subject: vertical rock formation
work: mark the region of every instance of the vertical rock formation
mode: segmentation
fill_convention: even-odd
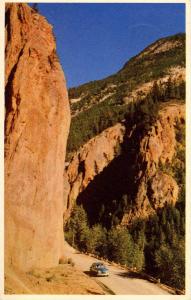
[[[185,124],[185,105],[176,103],[167,104],[160,109],[158,118],[145,135],[140,141],[139,146],[139,153],[137,173],[135,182],[137,186],[137,193],[135,197],[135,204],[133,209],[131,209],[125,213],[122,219],[122,225],[127,225],[135,220],[143,217],[147,217],[157,211],[157,209],[165,207],[167,205],[175,205],[178,199],[180,190],[180,186],[178,186],[177,179],[175,175],[175,170],[169,172],[167,168],[170,164],[174,170],[173,161],[175,158],[179,165],[175,167],[180,169],[180,159],[176,158],[178,150],[178,141],[176,140],[177,124],[180,123]]]
[[[80,193],[84,191],[88,186],[95,178],[98,175],[104,170],[115,157],[119,155],[120,150],[120,146],[123,141],[125,130],[125,125],[118,123],[115,126],[108,128],[99,135],[91,139],[76,152],[71,161],[68,167],[66,172],[68,179],[69,184],[68,199],[67,209],[64,215],[64,220],[67,220],[70,214],[72,208],[76,200]]]
[[[35,267],[45,267],[57,264],[62,251],[63,235],[63,213],[65,205],[64,200],[65,183],[63,177],[66,144],[68,135],[70,120],[70,111],[64,75],[56,54],[56,47],[51,25],[46,20],[27,5],[15,3],[6,5],[6,46],[5,103],[6,108],[5,123],[5,256],[6,266],[13,265],[25,270]]]

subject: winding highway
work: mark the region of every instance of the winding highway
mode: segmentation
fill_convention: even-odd
[[[144,279],[136,278],[129,273],[128,271],[121,268],[117,266],[112,266],[111,264],[103,262],[107,265],[111,274],[107,277],[94,277],[97,283],[108,288],[109,294],[124,295],[170,295],[170,293],[165,290],[157,284]],[[97,259],[88,255],[80,253],[65,242],[64,249],[64,253],[66,257],[71,258],[74,262],[76,268],[82,271],[87,274],[89,274],[89,269],[92,263],[97,261]]]

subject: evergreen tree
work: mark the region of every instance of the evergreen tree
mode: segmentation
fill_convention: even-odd
[[[160,277],[163,282],[167,282],[171,285],[175,287],[180,289],[184,289],[185,287],[185,255],[184,241],[180,240],[178,244],[177,244],[172,247],[170,247],[166,244],[161,245],[161,247],[157,250],[156,251],[155,256],[155,260],[157,271]]]
[[[114,227],[109,231],[108,236],[108,255],[109,259],[117,262],[121,264],[127,264],[127,265],[132,267],[133,263],[134,243],[127,229],[115,228]]]
[[[107,238],[106,233],[107,233],[106,229],[101,226],[100,224],[96,224],[90,229],[90,233],[86,244],[88,253],[92,253],[97,254],[101,256],[105,256],[107,242]]]
[[[81,250],[86,250],[86,245],[88,238],[90,234],[87,219],[87,215],[85,211],[82,206],[76,206],[78,205],[74,206],[69,222],[67,225],[66,231],[69,233],[68,236],[70,237],[70,241],[68,241],[72,243],[72,246],[76,246]],[[67,233],[66,236],[67,237]],[[72,238],[72,242],[71,240]]]
[[[185,99],[185,83],[186,82],[182,81],[179,86],[180,97],[181,99]]]
[[[151,93],[151,96],[154,102],[156,102],[160,100],[160,94],[159,87],[157,81],[154,81]]]
[[[99,222],[100,222],[105,212],[105,208],[104,203],[102,203],[101,208],[99,212],[99,220],[98,218]]]
[[[168,100],[172,98],[173,94],[173,85],[172,80],[170,75],[169,78],[167,82],[165,94],[165,99]]]
[[[160,99],[160,101],[164,101],[165,97],[165,91],[162,83],[160,80],[159,85]]]

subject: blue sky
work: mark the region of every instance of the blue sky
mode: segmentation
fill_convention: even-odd
[[[65,3],[39,3],[38,8],[41,14],[45,16],[54,27],[54,32],[57,42],[57,52],[64,70],[68,87],[77,86],[86,82],[97,79],[101,79],[116,72],[126,63],[128,59],[135,55],[151,43],[160,38],[181,32],[185,32],[185,4],[158,4],[133,4],[127,3],[103,4],[83,3],[79,4]]]

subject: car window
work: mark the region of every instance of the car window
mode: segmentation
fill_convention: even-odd
[[[94,268],[98,268],[103,267],[101,268],[105,267],[103,263],[93,263],[92,266]]]
[[[99,264],[98,266],[99,268],[103,268],[105,266],[103,264]]]

